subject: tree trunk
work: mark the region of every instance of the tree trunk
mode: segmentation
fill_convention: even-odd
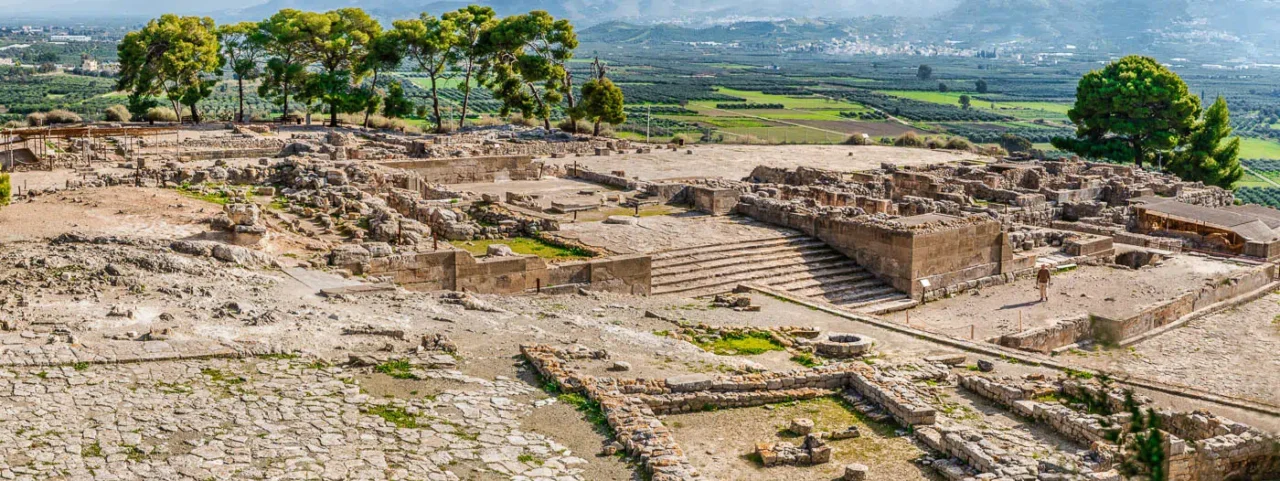
[[[193,102],[189,107],[191,114],[192,124],[200,124],[200,117],[197,109],[197,105]]]
[[[365,109],[365,113],[363,123],[363,127],[367,129],[369,126],[369,119],[371,112],[371,105],[366,105]],[[371,94],[376,94],[376,89],[379,71],[376,69],[374,69],[371,87]]]
[[[461,113],[458,124],[460,130],[464,127],[468,106],[469,97],[471,92],[470,80],[473,68],[471,60],[469,58],[467,65],[463,86],[464,98],[461,105]]]
[[[238,109],[238,122],[243,123],[244,121],[244,96],[243,79],[241,75],[237,75],[238,85],[239,108]]]
[[[1131,146],[1134,150],[1134,159],[1136,167],[1141,170],[1143,165],[1144,157],[1142,150],[1140,147],[1139,141],[1136,140],[1131,142]]]
[[[566,67],[564,85],[565,94],[569,110],[570,109],[574,109],[576,104],[573,92],[573,82],[571,74]]]
[[[600,130],[601,122],[597,120],[594,124],[594,129],[593,136],[597,136],[596,137],[600,136]]]
[[[443,132],[443,120],[440,111],[438,96],[437,79],[436,75],[430,76],[431,82],[431,92],[433,104],[433,113],[435,117],[436,129],[435,129],[437,133]]]
[[[338,113],[336,107],[336,103],[329,103],[330,115],[330,127],[334,128],[338,127]]]
[[[283,99],[283,106],[282,104],[283,111],[281,119],[282,123],[286,119],[289,114],[289,91],[287,83],[282,85]]]

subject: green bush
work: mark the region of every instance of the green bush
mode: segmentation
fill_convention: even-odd
[[[11,182],[10,175],[6,173],[0,173],[0,206],[7,205],[9,204],[11,197]]]
[[[107,121],[126,122],[131,120],[132,116],[127,107],[123,105],[117,104],[109,107],[104,111],[104,116]]]
[[[158,106],[147,109],[144,119],[149,121],[172,122],[176,122],[178,118],[175,112],[171,108]]]

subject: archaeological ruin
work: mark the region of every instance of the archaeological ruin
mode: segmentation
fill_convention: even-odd
[[[1280,480],[1280,294],[1280,211],[1237,201],[1232,192],[1128,165],[882,146],[738,146],[653,144],[507,125],[425,135],[366,129],[261,124],[185,127],[136,125],[18,131],[0,158],[14,185],[13,204],[0,208],[0,410],[0,477],[7,479],[139,479],[900,480]],[[1035,289],[1041,271],[1050,276],[1043,303]]]

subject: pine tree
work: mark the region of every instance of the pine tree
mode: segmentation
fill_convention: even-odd
[[[1187,137],[1183,148],[1175,154],[1169,165],[1169,170],[1184,180],[1203,182],[1207,185],[1229,188],[1243,176],[1243,169],[1239,162],[1240,139],[1236,137],[1229,138],[1232,132],[1227,104],[1223,97],[1218,97]]]

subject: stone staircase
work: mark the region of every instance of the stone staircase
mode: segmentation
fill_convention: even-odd
[[[907,295],[884,283],[851,259],[832,249],[820,240],[801,234],[792,234],[766,238],[670,250],[652,255],[652,295],[679,295],[687,297],[698,297],[730,292],[739,284],[753,283],[801,297],[822,300],[853,311],[865,313],[880,313],[912,307],[916,304]]]

